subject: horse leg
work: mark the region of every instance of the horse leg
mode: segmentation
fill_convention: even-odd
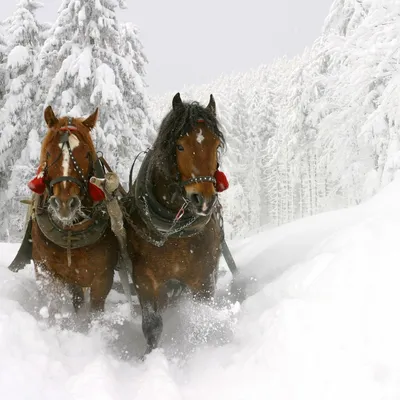
[[[105,301],[111,289],[113,281],[113,271],[105,271],[103,274],[95,276],[90,287],[91,288],[90,297],[90,305],[91,311],[94,315],[99,312],[104,312]]]
[[[69,289],[72,295],[72,300],[75,311],[77,313],[78,311],[82,306],[84,302],[84,295],[82,287],[79,286],[74,284],[70,284],[72,285],[69,285]]]
[[[145,355],[149,354],[153,350],[157,348],[163,327],[162,317],[160,313],[160,305],[158,299],[158,292],[152,288],[151,282],[144,284],[140,278],[139,281],[135,280],[138,295],[140,302],[142,314],[142,330],[146,340],[147,344]]]
[[[163,327],[163,323],[162,318],[160,314],[154,301],[145,301],[141,303],[142,313],[142,327],[143,333],[146,339],[147,345],[145,355],[149,354],[153,349],[157,348],[162,331]]]

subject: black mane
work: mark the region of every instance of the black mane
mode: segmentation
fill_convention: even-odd
[[[220,129],[218,121],[216,117],[212,111],[202,106],[196,101],[191,103],[182,103],[180,107],[176,110],[172,109],[163,120],[160,127],[158,136],[153,146],[153,155],[159,168],[168,176],[172,173],[172,168],[176,163],[176,143],[181,136],[187,132],[191,131],[198,124],[198,120],[204,120],[205,125],[220,139],[222,148],[224,148],[226,143],[223,135]]]

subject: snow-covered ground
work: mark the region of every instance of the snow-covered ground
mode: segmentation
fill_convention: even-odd
[[[136,357],[145,349],[138,316],[132,323],[126,320],[128,311],[121,295],[114,291],[108,300],[106,316],[86,333],[48,325],[38,312],[41,304],[35,295],[35,284],[31,267],[18,274],[9,273],[6,267],[17,249],[16,245],[0,244],[0,399],[85,399],[206,400],[294,399],[341,399],[400,399],[400,178],[367,203],[355,208],[323,214],[260,233],[241,241],[231,243],[233,253],[248,285],[248,298],[241,304],[227,304],[223,295],[228,275],[223,276],[218,305],[212,308],[186,300],[177,308],[166,312],[162,349],[155,351],[142,362]]]

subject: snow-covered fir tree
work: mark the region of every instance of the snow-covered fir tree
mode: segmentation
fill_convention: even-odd
[[[6,44],[6,35],[5,30],[3,24],[0,23],[0,109],[3,105],[3,101],[6,91],[7,79],[6,56],[7,47]]]
[[[183,94],[195,100],[205,98],[210,91],[228,105],[219,117],[227,121],[228,150],[225,156],[228,170],[232,169],[231,188],[221,196],[224,200],[226,225],[233,236],[267,223],[279,224],[323,211],[356,204],[369,197],[393,179],[400,169],[400,84],[400,40],[397,34],[400,30],[400,17],[397,0],[335,0],[332,6],[321,36],[309,50],[291,60],[281,60],[248,73],[221,77],[218,81],[201,87],[189,88]],[[250,206],[261,204],[262,222],[252,221],[250,225],[240,223],[240,229],[234,225],[239,213],[245,213],[250,196]],[[170,102],[171,93],[153,104],[155,109],[165,110],[165,104]],[[239,172],[240,165],[247,165],[246,175]],[[241,121],[247,121],[246,127],[238,132]],[[261,187],[260,193],[251,192],[252,187]],[[253,140],[257,136],[261,138],[261,144]],[[255,180],[249,187],[249,175]],[[251,136],[250,130],[259,134]]]
[[[226,75],[207,85],[186,88],[181,91],[184,101],[194,100],[206,104],[212,92],[217,102],[217,113],[227,140],[227,151],[222,158],[221,169],[227,173],[231,187],[220,196],[224,209],[227,237],[242,236],[264,224],[279,224],[322,211],[356,204],[368,198],[393,179],[400,168],[400,89],[399,45],[400,17],[397,0],[334,0],[321,36],[299,57],[279,60],[246,73]],[[10,154],[20,154],[21,160],[14,160],[13,171],[24,171],[37,150],[38,137],[43,130],[42,109],[50,103],[59,114],[87,115],[96,107],[100,107],[100,120],[95,135],[97,147],[115,167],[125,183],[132,157],[154,140],[143,79],[146,60],[135,28],[130,24],[119,24],[114,11],[124,3],[116,0],[64,0],[57,20],[40,54],[39,101],[35,106],[36,129],[24,135],[26,147],[12,144]],[[20,43],[3,40],[0,30],[0,79],[5,80],[3,104],[18,87],[15,72],[16,65],[6,56]],[[171,107],[171,99],[175,93],[169,93],[151,102],[154,119],[159,123]],[[26,177],[5,177],[6,168],[3,172],[3,197],[5,183],[16,188]],[[3,143],[12,143],[4,138],[15,137],[1,133]],[[0,147],[6,161],[7,146]],[[10,29],[11,18],[4,26]]]
[[[127,182],[129,169],[127,167],[138,151],[142,150],[148,146],[148,137],[152,130],[152,124],[148,114],[148,107],[145,93],[144,72],[145,57],[135,29],[131,24],[122,25],[117,21],[116,8],[126,6],[122,0],[64,0],[57,19],[48,38],[45,43],[40,56],[42,74],[41,89],[43,106],[50,104],[58,114],[77,116],[87,115],[99,106],[99,119],[95,132],[96,149],[102,152],[107,160],[120,176],[123,183]]]
[[[28,194],[26,183],[34,172],[40,149],[36,127],[36,110],[35,97],[37,89],[37,58],[41,35],[43,34],[43,26],[39,24],[35,16],[35,11],[42,5],[35,0],[19,0],[15,13],[6,21],[8,44],[6,50],[7,57],[5,65],[7,74],[6,89],[0,114],[0,233],[14,238],[24,225],[24,207],[19,203],[20,199]]]

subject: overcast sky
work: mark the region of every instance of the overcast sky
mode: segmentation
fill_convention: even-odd
[[[151,94],[181,90],[184,85],[207,83],[225,73],[242,72],[284,55],[292,56],[301,52],[318,37],[333,0],[203,0],[199,1],[187,0],[127,0],[128,9],[119,13],[121,21],[132,21],[139,29],[145,53],[149,61],[146,80]],[[54,22],[61,0],[40,0],[45,6],[38,14],[39,19]],[[6,18],[14,11],[16,0],[3,1],[0,10],[0,19]]]

